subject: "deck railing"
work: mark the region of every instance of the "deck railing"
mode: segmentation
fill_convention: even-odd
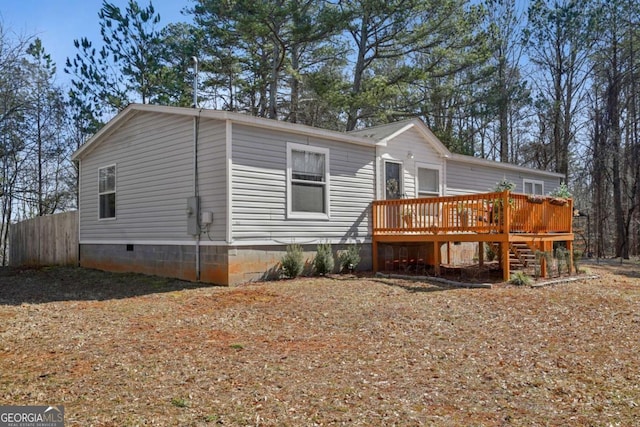
[[[535,234],[558,233],[569,233],[572,229],[572,199],[562,201],[550,197],[540,196],[530,196],[503,191],[489,193],[440,197],[373,201],[373,234],[418,233],[531,233]]]

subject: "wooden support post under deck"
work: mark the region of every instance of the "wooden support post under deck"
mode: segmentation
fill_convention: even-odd
[[[436,241],[433,242],[434,248],[434,271],[436,276],[439,276],[441,271],[440,269],[440,265],[442,260],[440,242]]]
[[[568,269],[569,275],[571,275],[574,267],[573,266],[573,241],[567,241],[566,244],[569,259],[568,260]]]
[[[510,278],[510,273],[509,250],[509,246],[508,242],[504,241],[500,243],[501,261],[503,273],[503,280],[507,282]]]
[[[485,246],[484,242],[478,242],[478,257],[479,265],[481,268],[484,264],[484,252]]]
[[[547,241],[543,241],[541,245],[542,247],[542,251],[546,255],[542,257],[541,262],[540,270],[541,276],[543,278],[547,277],[550,265],[549,267],[547,264],[547,260],[546,253],[552,250],[553,246],[553,242]]]

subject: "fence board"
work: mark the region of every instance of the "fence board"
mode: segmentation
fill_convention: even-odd
[[[60,265],[78,265],[78,216],[77,211],[71,211],[48,216],[34,218],[11,225],[9,236],[9,265],[13,266]]]

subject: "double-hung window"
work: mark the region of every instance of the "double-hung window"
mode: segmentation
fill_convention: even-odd
[[[111,219],[116,217],[116,165],[111,165],[99,169],[99,219]]]
[[[434,168],[418,167],[418,197],[437,197],[440,195],[440,191],[439,170]]]
[[[287,149],[288,193],[288,218],[314,218],[327,219],[329,215],[329,149],[299,144],[289,143]]]
[[[524,179],[523,181],[524,193],[534,195],[544,195],[544,182],[542,181]]]

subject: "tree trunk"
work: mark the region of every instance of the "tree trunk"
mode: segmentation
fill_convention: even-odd
[[[618,48],[617,41],[614,36],[612,43],[611,52],[610,77],[608,82],[607,99],[607,106],[609,133],[609,144],[612,157],[611,171],[612,175],[613,197],[613,204],[615,223],[615,256],[628,259],[629,255],[628,240],[625,230],[625,222],[623,206],[623,186],[620,161],[622,156],[621,149],[620,103],[620,92],[622,76],[619,69],[618,56]]]
[[[360,94],[362,85],[362,80],[365,68],[365,57],[367,46],[368,36],[368,25],[369,17],[367,12],[365,11],[361,21],[360,36],[358,47],[357,58],[354,73],[354,78],[351,92],[352,96],[351,103],[349,107],[346,129],[348,131],[354,130],[357,125],[359,106],[354,104],[356,96]]]
[[[298,123],[300,88],[299,75],[299,69],[298,46],[297,44],[293,44],[291,48],[291,66],[292,70],[290,87],[291,85],[290,104],[290,112],[289,121],[293,123]]]
[[[270,79],[269,84],[269,97],[268,114],[268,118],[273,119],[277,119],[277,95],[279,75],[279,69],[280,45],[276,42],[274,45]]]
[[[499,112],[499,127],[500,149],[500,161],[505,163],[509,162],[509,126],[508,119],[509,101],[506,88],[507,84],[506,77],[506,60],[501,52],[498,67],[498,73],[500,97],[498,106]]]

